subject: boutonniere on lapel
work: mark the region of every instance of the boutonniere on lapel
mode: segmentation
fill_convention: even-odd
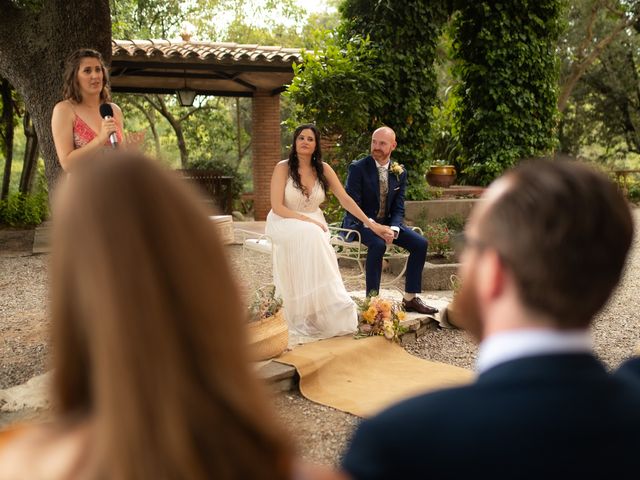
[[[394,174],[395,175],[397,180],[399,181],[400,177],[400,176],[404,171],[404,167],[400,164],[399,163],[395,161],[391,163],[390,168],[390,172]]]

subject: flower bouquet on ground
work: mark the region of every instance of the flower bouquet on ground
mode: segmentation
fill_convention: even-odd
[[[252,360],[265,360],[278,355],[284,351],[288,344],[288,329],[284,317],[282,308],[283,304],[282,299],[276,296],[275,290],[275,286],[271,285],[260,289],[256,292],[256,297],[250,307],[249,341]]]
[[[400,302],[384,299],[376,295],[372,295],[362,299],[353,298],[358,307],[358,330],[355,335],[356,339],[369,336],[380,335],[392,341],[399,341],[399,337],[408,330],[399,324],[405,317],[405,313]]]

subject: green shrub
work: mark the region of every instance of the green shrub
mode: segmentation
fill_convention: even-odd
[[[440,221],[447,225],[448,229],[452,232],[460,232],[464,230],[465,222],[465,218],[460,214],[453,215],[441,218]]]
[[[631,202],[635,204],[636,204],[640,203],[640,183],[635,182],[630,184],[629,184],[627,188],[627,199]]]
[[[21,193],[13,193],[5,200],[0,201],[0,224],[5,224],[11,226],[34,226],[40,224],[47,218],[49,213],[48,196],[46,191],[40,191],[39,193],[28,195]]]
[[[200,159],[188,162],[188,168],[194,169],[205,170],[210,169],[218,172],[223,175],[232,177],[231,186],[232,195],[234,201],[239,199],[244,189],[244,182],[240,173],[231,165],[226,162],[209,158],[200,158]]]
[[[433,253],[439,255],[444,255],[447,251],[451,250],[451,237],[449,228],[445,222],[433,222],[427,224],[424,230],[424,233],[429,243],[429,250]]]

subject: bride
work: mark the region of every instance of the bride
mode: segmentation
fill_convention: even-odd
[[[343,207],[379,236],[389,233],[389,227],[377,223],[368,218],[344,189],[336,173],[327,163],[322,162],[319,133],[314,124],[300,125],[295,131],[289,158],[278,163],[273,172],[270,191],[272,209],[267,216],[266,231],[273,241],[274,279],[277,294],[283,299],[285,317],[291,333],[303,337],[326,338],[355,332],[357,325],[357,311],[343,284],[335,254],[329,242],[329,232],[324,216],[319,207],[329,190],[336,196]]]

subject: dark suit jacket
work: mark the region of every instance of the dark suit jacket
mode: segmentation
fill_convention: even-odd
[[[480,375],[473,385],[423,395],[406,401],[361,424],[343,461],[343,468],[356,479],[394,479],[417,478],[440,479],[543,479],[556,478],[623,479],[640,478],[640,359],[633,360],[611,375],[593,356],[586,354],[557,354],[519,359],[499,365]]]
[[[345,189],[369,218],[376,219],[380,204],[380,191],[378,170],[375,161],[370,155],[362,159],[352,162],[349,168]],[[389,171],[389,189],[386,204],[386,217],[382,223],[391,226],[401,226],[404,219],[404,199],[407,181],[407,173],[405,169],[399,176]],[[358,230],[362,226],[362,222],[347,212],[342,223],[343,228],[354,229]]]

